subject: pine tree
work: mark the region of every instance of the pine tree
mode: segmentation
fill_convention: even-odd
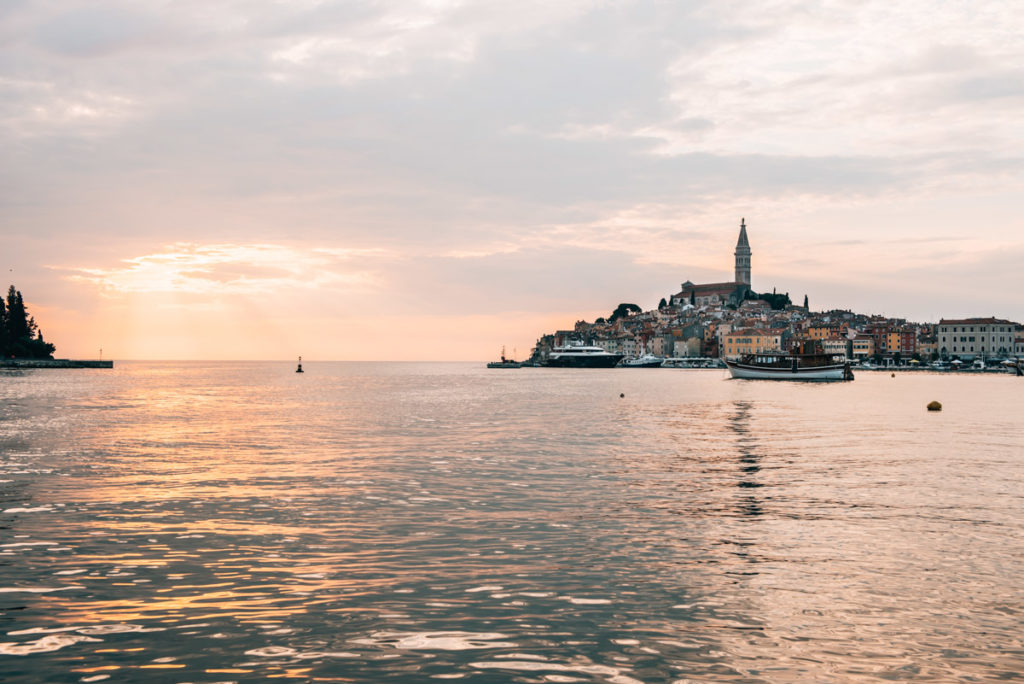
[[[809,311],[809,308],[808,295],[805,294],[804,302],[803,303],[803,307],[804,309]]]
[[[9,336],[7,320],[7,309],[4,300],[0,297],[0,357],[8,357]]]
[[[667,307],[667,303],[665,298],[661,298],[660,303],[659,301],[658,307],[659,309],[663,309]]]
[[[16,342],[29,335],[29,329],[22,294],[11,285],[8,292],[7,301],[7,326],[8,334],[12,342]]]
[[[11,285],[8,291],[6,306],[0,300],[0,308],[5,310],[0,318],[0,351],[4,357],[51,358],[56,346],[46,342],[33,317],[28,315],[21,292]]]

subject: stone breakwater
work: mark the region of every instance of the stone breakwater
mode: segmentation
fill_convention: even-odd
[[[14,359],[0,359],[0,368],[113,368],[113,360],[83,360],[61,359]]]

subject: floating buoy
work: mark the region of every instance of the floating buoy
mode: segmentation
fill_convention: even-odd
[[[927,411],[941,411],[942,407],[941,403],[937,401],[931,401],[927,406]]]
[[[620,393],[620,398],[624,398],[625,396],[625,394],[624,393]]]
[[[298,360],[298,364],[297,368],[295,372],[298,373],[302,373],[304,372],[302,366],[301,360],[301,356],[299,356]]]
[[[896,378],[895,373],[891,373],[891,377],[895,378],[895,376]]]

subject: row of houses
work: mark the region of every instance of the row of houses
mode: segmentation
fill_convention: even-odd
[[[817,339],[826,353],[842,354],[851,359],[861,360],[875,357],[926,360],[957,358],[967,360],[1024,356],[1024,328],[1010,320],[990,318],[943,319],[937,324],[918,324],[892,319],[869,320],[861,326],[812,323],[792,329],[740,329],[723,335],[722,356],[733,357],[749,353],[792,349],[800,340]]]
[[[676,301],[658,309],[621,317],[614,321],[577,322],[573,329],[559,331],[538,341],[535,356],[544,357],[551,347],[579,341],[602,347],[608,351],[634,357],[647,353],[667,357],[736,357],[751,353],[790,350],[805,339],[817,340],[827,353],[841,354],[850,359],[859,360],[881,357],[898,361],[948,359],[1006,358],[1024,356],[1024,329],[1019,323],[997,318],[942,319],[936,324],[924,324],[879,316],[871,316],[840,310],[813,313],[804,307],[790,305],[775,311],[762,300],[745,300],[738,306],[723,305],[717,302],[701,306]]]

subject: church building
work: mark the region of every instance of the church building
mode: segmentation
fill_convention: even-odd
[[[735,272],[734,281],[708,284],[697,284],[687,281],[681,285],[681,291],[672,297],[671,305],[684,305],[690,303],[698,307],[708,305],[715,306],[730,305],[737,306],[742,303],[751,289],[751,253],[746,230],[745,219],[741,219],[739,236],[735,252]]]

